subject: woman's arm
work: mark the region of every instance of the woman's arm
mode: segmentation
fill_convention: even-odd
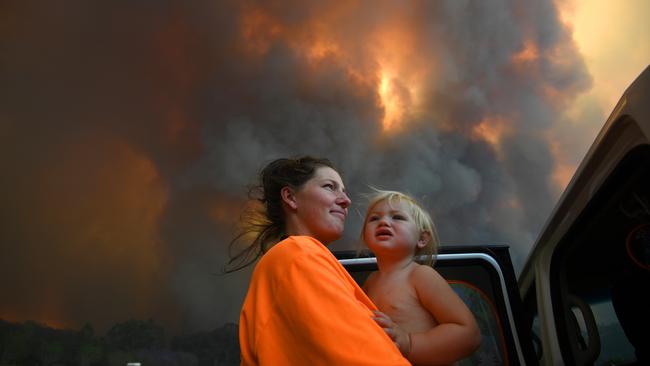
[[[274,300],[273,313],[261,334],[257,346],[260,364],[280,364],[329,365],[408,365],[407,361],[400,353],[391,340],[373,320],[371,311],[359,300],[363,293],[336,260],[320,253],[309,253],[297,257],[285,267],[273,272],[278,277],[271,286]]]

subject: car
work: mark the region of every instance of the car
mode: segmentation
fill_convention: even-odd
[[[526,312],[533,323],[528,324],[538,342],[538,358],[543,365],[593,365],[649,364],[650,338],[644,335],[650,325],[650,303],[647,299],[650,287],[650,68],[646,68],[624,93],[573,176],[538,238],[519,276],[519,290]]]
[[[624,93],[584,158],[542,229],[517,279],[510,258],[508,246],[495,245],[442,247],[434,266],[447,280],[476,316],[482,335],[482,344],[474,355],[461,361],[462,365],[650,365],[650,338],[646,334],[650,329],[650,198],[650,66],[646,68]],[[360,284],[376,267],[376,260],[373,256],[361,257],[351,252],[336,252],[338,259]]]

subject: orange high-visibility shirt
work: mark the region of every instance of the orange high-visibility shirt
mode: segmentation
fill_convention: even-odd
[[[261,365],[265,366],[288,365],[410,365],[384,331],[372,318],[372,311],[377,309],[354,280],[326,247],[314,238],[306,236],[292,236],[277,244],[262,257],[255,268],[240,316],[239,332],[241,355],[241,365]]]

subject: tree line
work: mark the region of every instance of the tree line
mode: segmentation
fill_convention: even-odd
[[[152,320],[130,320],[113,325],[104,336],[95,336],[92,325],[86,324],[79,331],[56,329],[31,321],[20,323],[12,323],[0,319],[0,365],[30,365],[53,366],[76,365],[86,366],[107,365],[125,366],[129,363],[138,363],[142,366],[152,365],[167,366],[196,366],[239,365],[240,360],[239,355],[238,328],[236,324],[229,323],[213,330],[175,336],[167,341],[163,327]]]

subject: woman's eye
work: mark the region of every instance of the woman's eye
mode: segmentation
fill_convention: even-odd
[[[323,187],[332,190],[334,189],[334,185],[330,183],[325,184]]]

